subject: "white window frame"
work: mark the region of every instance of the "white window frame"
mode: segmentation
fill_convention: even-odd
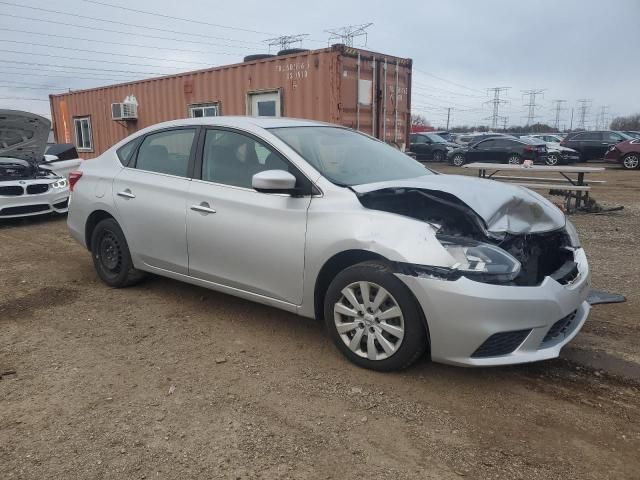
[[[86,116],[82,117],[74,117],[74,130],[76,149],[79,151],[93,151],[92,133],[91,120],[91,116]],[[78,124],[86,121],[87,125],[87,129],[89,133],[88,146],[83,146],[86,144],[80,144],[80,140],[78,137]],[[80,128],[80,132],[84,129]]]
[[[278,118],[283,115],[282,106],[282,89],[277,88],[275,89],[268,89],[256,90],[247,92],[246,105],[247,116],[258,116],[256,110],[254,113],[254,109],[253,102],[254,98],[275,96],[275,98],[269,100],[275,101],[275,110],[276,114],[274,118]]]
[[[195,110],[203,110],[204,115],[204,109],[209,108],[215,108],[216,112],[216,116],[220,115],[220,102],[208,102],[205,103],[192,104],[188,106],[188,110],[189,118],[195,118],[193,114]],[[201,116],[197,118],[202,118]]]

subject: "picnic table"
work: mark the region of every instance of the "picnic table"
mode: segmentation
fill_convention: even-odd
[[[585,174],[604,172],[605,168],[601,167],[566,166],[559,165],[553,166],[532,165],[527,167],[522,165],[487,163],[477,162],[463,165],[463,168],[477,169],[479,178],[503,180],[522,186],[533,189],[565,192],[567,211],[573,211],[583,208],[589,208],[592,202],[589,201],[589,193],[592,184],[601,184],[607,182],[602,180],[585,180]],[[525,176],[515,175],[496,175],[501,172],[524,174],[532,174],[546,172],[558,173],[562,178]],[[571,206],[571,199],[575,199],[574,207]]]

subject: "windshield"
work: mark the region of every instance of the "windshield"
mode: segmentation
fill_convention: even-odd
[[[433,174],[409,156],[382,142],[345,128],[317,126],[319,127],[295,127],[273,128],[268,130],[286,143],[330,181],[341,186],[348,186],[402,179],[413,178]]]
[[[447,141],[443,138],[440,136],[436,134],[427,134],[426,136],[434,143],[447,143]]]

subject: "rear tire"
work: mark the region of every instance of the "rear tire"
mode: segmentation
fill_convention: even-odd
[[[507,162],[509,164],[516,165],[520,165],[522,162],[522,160],[520,156],[516,154],[513,154],[508,157]]]
[[[624,168],[629,170],[638,169],[640,165],[640,154],[636,153],[631,153],[622,158],[622,165]]]
[[[436,162],[440,162],[444,161],[445,156],[443,152],[438,150],[439,151],[435,151],[433,155],[433,160]]]
[[[338,348],[350,361],[364,368],[381,371],[391,371],[405,368],[411,365],[428,350],[428,337],[421,308],[406,285],[393,274],[387,265],[381,262],[369,261],[350,266],[335,276],[326,293],[324,303],[324,315],[327,328],[333,341]]]
[[[144,278],[145,273],[134,268],[125,236],[117,222],[112,218],[108,218],[99,222],[94,229],[91,238],[91,249],[94,266],[98,275],[103,282],[112,287],[121,288],[129,286],[139,282]]]

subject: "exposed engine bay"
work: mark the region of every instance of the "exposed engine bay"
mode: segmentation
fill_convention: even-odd
[[[0,182],[33,179],[53,179],[59,177],[49,169],[42,168],[36,163],[20,159],[10,158],[0,158]]]
[[[411,188],[387,188],[357,195],[363,206],[369,208],[407,216],[427,223],[436,228],[438,235],[467,238],[495,245],[510,254],[521,263],[521,269],[517,277],[513,280],[512,285],[528,286],[539,285],[548,275],[562,283],[570,282],[577,274],[569,237],[564,228],[548,232],[524,233],[514,234],[506,232],[491,232],[487,230],[486,223],[474,210],[451,193],[441,191]]]

